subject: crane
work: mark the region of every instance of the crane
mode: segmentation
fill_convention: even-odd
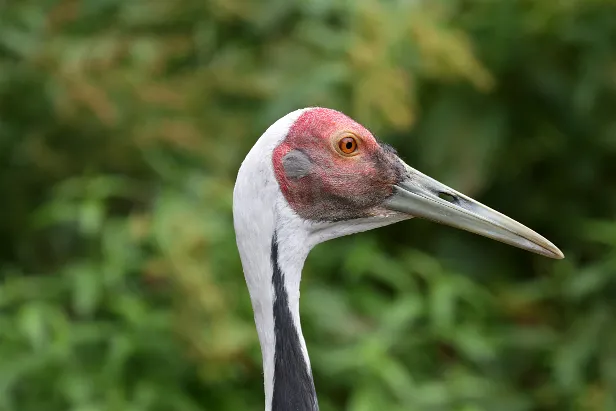
[[[316,245],[331,239],[388,225],[415,217],[423,218],[471,232],[554,259],[564,259],[563,253],[548,240],[516,221],[454,190],[411,167],[401,160],[393,148],[379,141],[365,127],[339,111],[318,107],[311,107],[293,111],[273,123],[256,142],[240,166],[233,194],[233,215],[236,240],[251,301],[262,354],[266,411],[318,411],[318,403],[308,354],[301,328],[299,306],[301,271],[310,250]]]

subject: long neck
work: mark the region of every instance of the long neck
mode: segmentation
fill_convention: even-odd
[[[309,359],[301,329],[299,309],[301,270],[310,248],[305,237],[296,231],[286,230],[284,224],[276,230],[276,218],[266,212],[251,217],[248,213],[238,212],[235,217],[238,246],[254,312],[254,317],[259,338],[263,360],[265,397],[265,411],[318,411],[318,407]]]
[[[253,147],[241,165],[234,190],[233,211],[237,243],[252,303],[263,359],[266,411],[318,411],[317,401],[308,358],[299,318],[299,288],[302,268],[310,247],[305,236],[297,230],[289,230],[290,226],[301,227],[301,222],[282,200],[279,187],[275,178],[271,154],[295,121],[305,110],[301,109],[288,114],[270,126]]]

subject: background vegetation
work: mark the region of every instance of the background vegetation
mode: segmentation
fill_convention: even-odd
[[[616,105],[616,0],[390,0],[304,0],[297,2],[278,0],[2,0],[0,12],[0,411],[263,410],[260,352],[232,229],[231,194],[237,169],[245,154],[269,124],[296,108],[318,105],[342,109],[398,149],[409,164],[530,226],[555,242],[568,258],[552,261],[476,236],[420,220],[334,241],[313,251],[306,265],[302,293],[302,315],[322,410],[499,411],[616,410]]]

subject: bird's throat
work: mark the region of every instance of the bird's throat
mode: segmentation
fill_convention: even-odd
[[[291,306],[285,282],[285,276],[279,260],[279,251],[276,233],[273,235],[271,246],[271,261],[273,269],[272,282],[274,293],[273,307],[275,340],[274,363],[274,378],[271,411],[318,411],[318,406],[312,374],[307,359],[302,348],[303,340],[299,326],[299,315],[293,316],[292,309],[298,309],[297,304]]]

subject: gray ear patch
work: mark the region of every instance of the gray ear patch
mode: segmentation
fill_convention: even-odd
[[[309,174],[312,166],[312,162],[308,156],[302,152],[298,150],[292,150],[283,157],[282,162],[283,167],[286,174],[288,178],[292,178],[294,179],[303,177]]]

